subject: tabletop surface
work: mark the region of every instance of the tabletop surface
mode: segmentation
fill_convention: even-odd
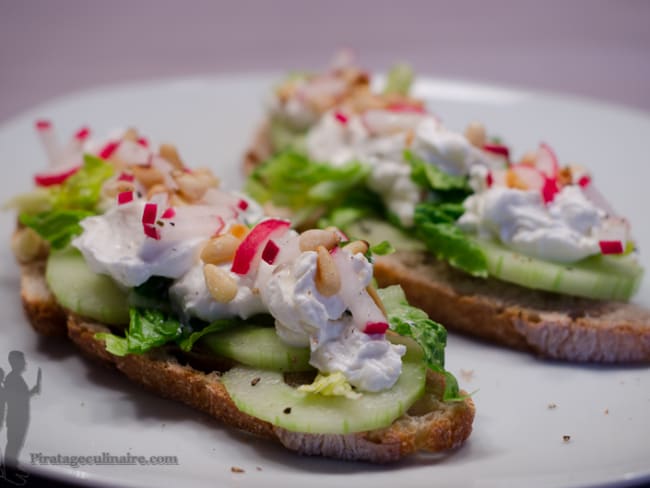
[[[373,70],[383,70],[398,59],[410,61],[418,73],[431,76],[464,79],[574,94],[650,111],[650,2],[627,0],[548,1],[462,0],[453,2],[388,0],[307,2],[295,0],[218,2],[209,0],[195,1],[114,0],[110,2],[63,0],[45,2],[0,0],[0,122],[50,98],[99,85],[164,77],[323,67],[336,49],[345,45],[357,50],[362,64]]]

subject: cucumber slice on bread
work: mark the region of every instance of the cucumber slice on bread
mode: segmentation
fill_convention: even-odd
[[[82,256],[76,249],[70,247],[63,250],[51,252],[48,258],[46,268],[46,282],[59,303],[64,307],[82,316],[112,325],[129,324],[129,314],[128,295],[127,291],[122,289],[108,276],[95,273],[88,266]]]

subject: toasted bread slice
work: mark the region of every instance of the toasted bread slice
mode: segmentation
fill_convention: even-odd
[[[544,357],[580,362],[650,362],[650,310],[633,304],[619,302],[594,300],[538,291],[494,279],[475,278],[454,268],[424,252],[398,252],[390,256],[377,257],[375,264],[375,277],[380,287],[398,284],[402,286],[410,303],[426,311],[431,318],[444,324],[447,329],[460,332],[520,350],[528,350]],[[264,122],[256,133],[251,147],[245,154],[243,164],[246,175],[273,153],[268,123]]]
[[[45,263],[42,258],[22,265],[21,293],[23,305],[30,322],[37,332],[49,335],[67,335],[89,357],[115,368],[137,383],[162,396],[178,400],[202,411],[226,424],[280,443],[289,449],[305,455],[323,456],[345,460],[379,463],[393,462],[405,456],[420,451],[439,452],[460,446],[470,436],[475,410],[471,397],[461,402],[446,403],[441,400],[445,380],[440,374],[428,372],[426,394],[409,411],[386,428],[365,432],[343,435],[322,435],[291,432],[243,413],[236,408],[221,381],[219,371],[207,372],[195,369],[185,362],[187,358],[173,354],[173,350],[163,348],[146,354],[119,357],[107,352],[103,341],[95,338],[96,333],[109,331],[105,325],[84,319],[61,308],[47,287],[44,274]]]

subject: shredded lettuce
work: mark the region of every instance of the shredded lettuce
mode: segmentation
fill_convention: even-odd
[[[182,350],[187,352],[191,350],[196,342],[197,341],[206,335],[227,330],[243,323],[241,319],[234,318],[230,319],[222,319],[214,321],[202,329],[185,335],[179,340],[179,345]]]
[[[385,240],[375,245],[370,246],[369,250],[372,254],[381,256],[386,255],[392,254],[396,251],[390,242]]]
[[[94,215],[94,213],[86,210],[63,210],[55,211],[53,210],[39,213],[35,215],[24,213],[19,216],[20,223],[34,230],[44,239],[49,242],[52,248],[57,250],[62,249],[68,244],[72,237],[80,233],[82,229],[79,223],[86,217]]]
[[[361,397],[361,394],[354,391],[351,384],[348,381],[342,372],[338,371],[333,373],[319,373],[311,384],[307,385],[302,385],[298,387],[298,391],[309,393],[319,394],[325,396],[341,396],[350,399],[357,399]]]
[[[460,229],[455,223],[456,219],[462,214],[462,207],[457,204],[447,204],[425,203],[416,206],[414,221],[417,235],[426,245],[428,250],[437,256],[437,258],[446,260],[452,265],[474,276],[487,277],[488,273],[486,256],[479,246]]]
[[[369,171],[368,167],[358,162],[351,162],[335,167],[325,163],[316,162],[297,152],[287,151],[275,156],[257,168],[247,180],[246,192],[261,203],[271,202],[278,206],[288,208],[294,212],[298,220],[304,221],[316,214],[324,207],[334,208],[344,201],[347,196],[363,187],[363,183]]]
[[[426,365],[432,370],[445,375],[445,390],[443,396],[443,401],[457,401],[462,399],[459,393],[458,383],[451,373],[444,369],[444,352],[446,344],[447,332],[442,325],[430,319],[426,313],[420,309],[409,305],[401,287],[395,285],[383,289],[379,289],[378,293],[386,309],[390,327],[397,334],[414,339],[422,349]]]
[[[398,63],[391,67],[391,68],[387,74],[386,83],[383,90],[384,94],[393,94],[408,95],[413,82],[414,74],[412,67],[405,63]]]

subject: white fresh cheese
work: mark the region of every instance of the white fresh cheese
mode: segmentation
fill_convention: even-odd
[[[173,307],[183,318],[196,317],[207,322],[232,317],[240,317],[244,319],[260,313],[266,313],[266,307],[263,303],[259,294],[254,293],[252,289],[246,286],[241,286],[239,275],[230,272],[231,277],[238,282],[238,291],[234,299],[227,303],[221,303],[214,300],[206,285],[203,270],[203,262],[198,262],[181,278],[170,287],[169,292]],[[229,271],[230,263],[219,266]]]
[[[606,214],[587,200],[579,186],[565,186],[549,205],[545,205],[539,191],[527,191],[499,186],[494,186],[468,197],[464,203],[465,212],[458,221],[458,225],[464,230],[478,235],[497,238],[507,246],[523,254],[546,260],[565,263],[574,262],[589,256],[600,253],[599,243],[595,232],[602,224]]]
[[[140,199],[127,204],[116,206],[104,214],[84,219],[81,223],[84,232],[72,241],[72,245],[80,250],[91,269],[97,273],[110,275],[115,281],[126,287],[133,287],[143,283],[152,276],[162,276],[176,279],[184,275],[195,262],[205,239],[200,237],[178,241],[157,240],[146,237],[143,232],[141,220],[145,202]]]

